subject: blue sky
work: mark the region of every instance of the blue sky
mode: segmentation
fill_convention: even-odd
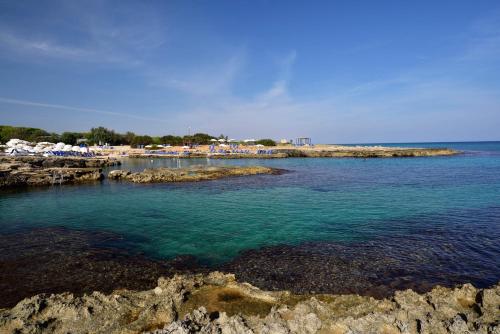
[[[0,1],[0,124],[35,126],[58,132],[66,130],[80,131],[101,125],[123,132],[129,130],[142,134],[186,134],[190,126],[193,132],[223,133],[236,138],[260,137],[283,138],[310,136],[314,141],[331,143],[481,140],[500,140],[500,3],[496,1],[296,1],[42,1]]]

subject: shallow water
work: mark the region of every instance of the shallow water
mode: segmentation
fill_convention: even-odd
[[[56,186],[43,189],[4,191],[0,193],[0,233],[6,233],[24,229],[57,226],[81,230],[114,232],[127,238],[125,247],[157,259],[167,259],[186,254],[195,255],[203,264],[220,265],[233,259],[242,251],[268,246],[337,243],[360,245],[376,240],[406,240],[417,238],[421,243],[408,243],[408,253],[415,253],[417,246],[443,253],[443,244],[449,243],[460,249],[456,256],[441,257],[425,256],[430,267],[439,265],[449,272],[482,285],[495,283],[500,277],[500,250],[495,241],[500,239],[500,142],[480,143],[442,143],[412,144],[412,146],[448,147],[464,150],[463,154],[451,157],[368,159],[353,159],[309,158],[262,160],[154,159],[127,159],[120,168],[140,170],[146,167],[184,167],[191,164],[209,164],[264,165],[287,169],[290,173],[235,178],[197,183],[141,185],[105,181],[101,183],[76,186]],[[414,254],[405,254],[404,248],[389,252],[390,241],[386,249],[376,249],[392,257],[415,262]],[[478,263],[481,267],[481,280],[469,270],[463,263]]]

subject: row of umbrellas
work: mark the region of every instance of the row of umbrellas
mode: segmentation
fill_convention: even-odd
[[[217,139],[213,138],[209,141],[214,142],[222,142],[220,143],[227,142],[233,142],[238,141],[235,139],[228,139],[228,140],[221,138],[223,139]],[[244,142],[246,143],[250,142],[254,142],[257,140],[253,139],[245,139]]]

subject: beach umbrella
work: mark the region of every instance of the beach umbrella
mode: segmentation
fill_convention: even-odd
[[[210,139],[211,142],[217,142],[218,140],[214,138]]]
[[[258,147],[264,147],[264,145],[260,144],[258,144],[254,146]]]
[[[220,139],[217,141],[221,142],[225,142],[225,139]]]

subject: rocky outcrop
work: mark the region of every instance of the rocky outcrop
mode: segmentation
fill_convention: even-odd
[[[120,162],[110,159],[80,158],[67,158],[51,157],[47,158],[43,157],[25,156],[27,157],[0,157],[0,188],[5,187],[28,186],[44,186],[57,184],[78,183],[97,181],[103,178],[100,167],[115,165]]]
[[[119,180],[124,180],[136,183],[157,183],[180,182],[190,182],[219,179],[228,177],[264,174],[280,174],[284,170],[260,166],[219,166],[215,167],[205,166],[193,166],[188,168],[164,168],[146,169],[142,172],[132,172],[125,170],[117,170],[111,171],[108,175],[108,179]]]
[[[338,148],[318,149],[280,149],[274,150],[279,154],[283,154],[289,157],[304,157],[315,158],[324,157],[341,158],[345,157],[358,158],[380,158],[403,157],[417,157],[440,156],[445,156],[458,154],[459,152],[455,150],[444,148],[400,148],[378,147],[368,147],[352,148],[344,146]]]
[[[101,168],[111,166],[116,166],[122,164],[119,160],[107,157],[95,157],[91,158],[75,157],[59,157],[53,156],[49,157],[35,156],[18,156],[14,157],[8,156],[0,156],[0,164],[18,164],[34,168],[51,168],[55,167],[60,168]]]
[[[14,308],[0,310],[0,332],[5,333],[186,333],[408,333],[500,333],[500,284],[488,289],[477,289],[468,283],[453,289],[438,287],[427,293],[421,295],[409,290],[397,292],[393,297],[381,300],[353,295],[293,295],[287,292],[269,292],[260,290],[246,283],[238,283],[233,275],[214,272],[207,275],[179,275],[169,279],[159,278],[157,287],[151,290],[137,292],[122,290],[106,295],[96,292],[78,298],[69,293],[53,295],[38,295],[21,301]]]

